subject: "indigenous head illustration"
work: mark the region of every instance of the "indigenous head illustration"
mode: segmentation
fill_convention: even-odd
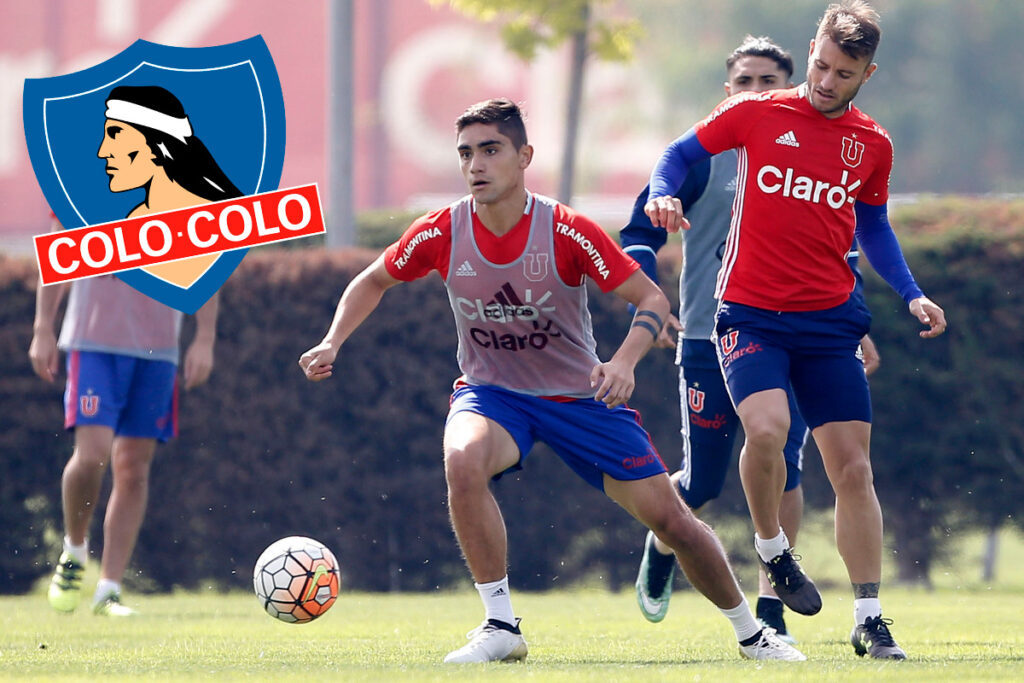
[[[220,168],[207,148],[195,134],[191,123],[180,101],[166,89],[156,86],[118,86],[113,89],[107,99],[103,138],[96,156],[105,159],[110,191],[119,193],[143,187],[146,198],[129,213],[129,218],[239,197],[243,195]],[[218,258],[217,253],[143,267],[146,272],[183,288],[191,286]]]
[[[204,202],[186,200],[188,194],[207,201],[218,201],[243,195],[219,167],[206,147],[194,133],[191,123],[180,101],[170,91],[158,86],[120,86],[113,89],[107,99],[103,138],[96,156],[105,159],[111,192],[122,192],[138,188],[146,188],[146,199],[143,204],[151,210],[164,210],[177,207],[167,205],[169,201],[180,207]]]

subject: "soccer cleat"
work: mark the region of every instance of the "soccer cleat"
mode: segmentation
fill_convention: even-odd
[[[665,555],[658,552],[654,546],[655,535],[649,530],[645,542],[644,551],[635,586],[637,601],[643,615],[648,621],[656,623],[662,621],[667,613],[671,596],[676,562],[675,554]]]
[[[872,658],[881,659],[906,660],[906,653],[895,642],[887,626],[893,623],[891,619],[884,619],[880,616],[867,618],[864,624],[855,626],[850,637],[855,653],[859,656],[868,655]]]
[[[739,644],[740,654],[745,658],[757,660],[806,661],[806,656],[791,645],[782,641],[771,627],[766,627],[761,630],[760,637],[753,643],[749,645]]]
[[[759,561],[776,593],[783,603],[792,610],[802,615],[813,615],[819,612],[822,606],[821,597],[812,580],[806,576],[797,561],[799,557],[792,554],[792,549],[786,549],[779,555],[775,557],[769,562],[764,562],[758,554]]]
[[[67,552],[63,552],[60,557],[48,590],[48,601],[55,610],[63,612],[73,612],[81,600],[81,584],[85,568],[83,564]]]
[[[121,604],[121,599],[119,594],[111,591],[108,595],[94,603],[93,608],[94,614],[100,616],[123,617],[132,617],[138,614],[136,610]]]
[[[444,658],[444,663],[474,663],[498,661],[520,661],[526,658],[528,651],[527,644],[518,626],[521,619],[517,619],[514,626],[490,618],[468,633],[467,638],[471,640],[467,645],[451,652]]]
[[[784,608],[783,604],[780,600],[772,598],[759,597],[756,606],[756,616],[758,621],[762,626],[771,628],[775,631],[778,638],[784,642],[791,645],[796,644],[796,639],[789,634],[786,627],[784,616]]]

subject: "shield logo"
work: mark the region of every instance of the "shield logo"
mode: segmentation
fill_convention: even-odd
[[[27,146],[36,177],[52,210],[65,229],[121,220],[142,210],[155,212],[274,190],[278,188],[284,159],[286,129],[283,96],[276,68],[264,40],[259,35],[235,43],[203,48],[179,48],[139,40],[110,60],[85,70],[56,77],[25,80],[23,112]],[[244,258],[246,248],[117,273],[117,277],[148,296],[183,312],[193,313],[217,291]]]

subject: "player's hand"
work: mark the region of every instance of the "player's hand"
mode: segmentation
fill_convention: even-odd
[[[201,341],[197,339],[190,344],[184,360],[184,389],[189,390],[205,383],[208,379],[212,371],[214,363],[213,348],[212,342]]]
[[[596,365],[591,374],[591,386],[596,389],[595,399],[604,402],[610,409],[625,403],[632,394],[635,387],[635,381],[632,369],[620,363],[608,362]]]
[[[321,381],[332,376],[333,367],[338,351],[331,342],[321,342],[321,343],[302,354],[298,362],[307,379],[316,382]]]
[[[928,326],[929,330],[924,330],[919,333],[922,338],[933,338],[939,336],[946,330],[947,324],[943,309],[930,300],[926,297],[920,297],[910,302],[909,307],[910,312],[923,324]]]
[[[669,314],[666,322],[655,341],[654,346],[658,348],[674,349],[676,347],[679,333],[683,331],[683,326],[675,315]]]
[[[681,200],[676,197],[662,196],[648,200],[645,206],[645,212],[654,227],[662,227],[671,233],[678,232],[682,229],[690,229],[690,223],[683,215]]]
[[[871,338],[866,334],[862,339],[860,343],[865,374],[869,376],[880,367],[881,359],[876,346]]]
[[[29,351],[29,358],[34,371],[39,377],[50,383],[54,382],[57,375],[59,354],[56,339],[52,330],[36,331],[31,341]]]

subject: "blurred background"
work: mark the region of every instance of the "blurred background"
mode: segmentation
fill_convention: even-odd
[[[276,537],[296,533],[318,537],[336,550],[355,587],[378,590],[436,588],[467,580],[446,520],[439,438],[451,379],[457,374],[447,302],[437,281],[421,282],[394,296],[349,345],[352,373],[311,389],[293,367],[298,355],[321,337],[346,280],[418,215],[465,193],[455,154],[453,121],[470,103],[503,95],[522,102],[536,153],[527,177],[530,189],[561,198],[617,233],[662,149],[721,100],[725,57],[748,33],[770,36],[794,54],[797,83],[804,78],[807,46],[826,4],[823,0],[548,0],[40,0],[28,4],[2,0],[0,6],[0,454],[0,592],[22,590],[51,570],[59,540],[59,479],[72,439],[61,431],[60,389],[37,380],[27,362],[36,281],[30,236],[49,230],[49,214],[25,150],[21,96],[24,79],[68,73],[107,60],[139,38],[176,46],[216,45],[262,34],[276,62],[287,108],[287,148],[281,187],[318,182],[325,206],[329,250],[311,240],[253,251],[224,287],[217,369],[209,386],[182,398],[182,438],[159,449],[150,510],[132,568],[136,587],[157,590],[209,582],[242,587],[259,551]],[[926,585],[962,557],[971,534],[971,580],[995,581],[1001,538],[1019,544],[1024,485],[1024,301],[1020,290],[1024,261],[1024,74],[1024,4],[1016,0],[875,0],[884,27],[877,72],[855,101],[894,138],[893,219],[919,282],[951,316],[950,334],[923,345],[897,297],[869,273],[868,288],[883,365],[874,384],[876,481],[887,513],[888,559],[898,580]],[[595,578],[615,588],[633,581],[642,534],[638,526],[571,475],[554,457],[534,457],[525,473],[500,481],[497,492],[508,507],[513,581],[532,590]],[[679,420],[674,369],[668,354],[652,354],[643,364],[635,402],[670,468],[679,462]],[[710,513],[752,581],[749,523],[735,474]],[[813,452],[806,460],[810,529],[819,518],[826,544],[831,491]],[[610,303],[595,303],[595,321],[604,353],[620,341],[627,314]],[[665,291],[675,293],[679,249],[662,250]],[[98,510],[94,548],[101,546]]]

